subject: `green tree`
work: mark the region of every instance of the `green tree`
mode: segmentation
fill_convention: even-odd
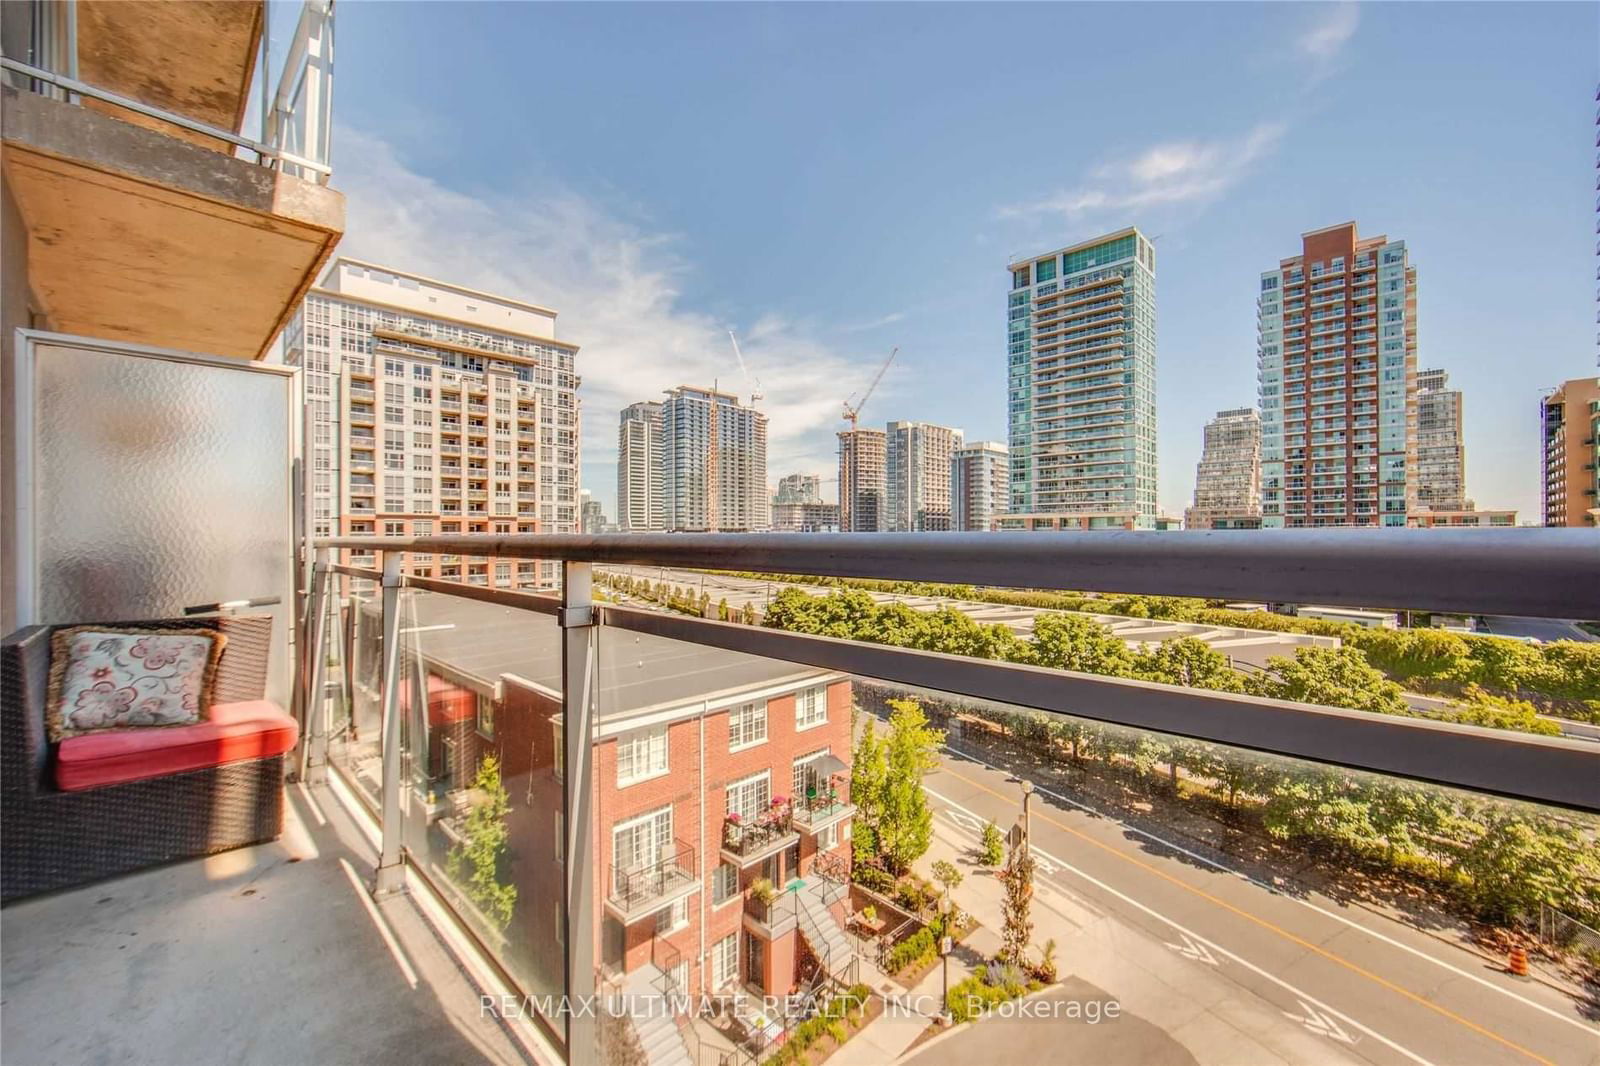
[[[1002,945],[997,957],[1002,962],[1021,967],[1026,964],[1026,956],[1032,933],[1031,909],[1035,864],[1026,845],[1013,848],[1005,869],[998,875],[1004,886],[1005,894],[1003,902]]]
[[[883,819],[883,795],[888,775],[885,742],[876,735],[876,721],[869,718],[859,736],[852,757],[850,796],[857,809],[853,831],[853,852],[856,862],[877,865],[880,861],[878,831]]]
[[[1039,615],[1035,621],[1031,646],[1031,661],[1038,665],[1058,669],[1114,676],[1130,676],[1133,670],[1133,658],[1126,644],[1093,619],[1077,615],[1056,613]]]
[[[944,739],[944,733],[929,726],[926,716],[919,703],[906,699],[890,699],[891,713],[885,747],[886,777],[881,787],[881,815],[877,830],[878,846],[892,872],[901,873],[926,852],[932,837],[932,812],[922,785],[923,776],[938,765],[938,750]]]
[[[932,867],[933,878],[943,885],[947,896],[963,882],[964,876],[954,864],[946,860],[937,860]]]
[[[1004,838],[996,825],[991,821],[985,824],[982,835],[980,847],[981,858],[983,863],[988,866],[997,866],[1004,860]]]
[[[750,625],[756,624],[757,618],[755,610],[753,606],[750,602],[746,602],[740,612],[740,620],[743,624]]]
[[[1586,843],[1576,831],[1505,811],[1493,813],[1484,833],[1471,845],[1458,867],[1471,878],[1471,895],[1483,916],[1494,921],[1507,921],[1536,913],[1541,902],[1566,910],[1591,913],[1600,898],[1593,881],[1600,873],[1592,845]]]
[[[720,621],[728,621],[730,616],[729,613],[729,606],[725,597],[719,600],[718,608],[718,612],[717,616]]]
[[[1401,688],[1369,664],[1364,654],[1356,649],[1342,646],[1337,648],[1305,647],[1297,649],[1293,658],[1273,657],[1268,660],[1267,672],[1250,677],[1246,688],[1253,693],[1273,698],[1358,710],[1395,714],[1409,714]]]
[[[510,805],[508,793],[502,785],[498,758],[490,753],[480,761],[473,788],[485,798],[469,811],[462,834],[465,840],[451,849],[447,858],[447,870],[452,878],[464,884],[469,898],[480,911],[501,930],[509,925],[517,897],[516,886],[499,882],[500,866],[508,851],[506,820]]]
[[[1133,653],[1133,673],[1142,678],[1167,684],[1234,692],[1243,691],[1245,677],[1233,668],[1227,656],[1194,637],[1183,637],[1163,642],[1153,649]]]

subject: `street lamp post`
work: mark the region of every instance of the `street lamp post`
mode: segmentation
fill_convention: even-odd
[[[949,934],[949,921],[952,908],[951,901],[947,893],[939,899],[938,912],[940,916],[940,930],[939,951],[941,958],[943,974],[942,979],[943,989],[940,1012],[938,1016],[938,1024],[944,1027],[951,1026],[953,1019],[950,1011],[949,998],[948,961],[951,950],[952,940]]]

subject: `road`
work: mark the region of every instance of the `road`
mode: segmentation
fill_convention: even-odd
[[[1032,802],[1032,833],[1042,901],[1058,898],[1058,909],[1083,935],[1059,942],[1063,975],[1077,974],[1122,999],[1126,1009],[1161,1026],[1205,1063],[1308,1062],[1451,1064],[1543,1063],[1600,1065],[1600,1026],[1582,1016],[1569,998],[1541,983],[1508,977],[1494,963],[1385,916],[1286,885],[1283,892],[1196,852],[1087,809],[1065,792],[1040,785]],[[936,831],[975,841],[985,820],[1008,828],[1020,814],[1020,786],[1006,771],[951,752],[925,782],[935,809]]]
[[[1487,616],[1485,631],[1493,635],[1529,637],[1544,641],[1568,640],[1585,643],[1600,642],[1600,638],[1578,627],[1574,621],[1554,619],[1540,619],[1505,616]]]

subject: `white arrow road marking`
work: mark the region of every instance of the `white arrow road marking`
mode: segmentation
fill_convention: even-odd
[[[1325,1014],[1343,1021],[1421,1066],[1434,1066],[1428,1060],[1351,1017],[1336,1010],[1274,974],[1195,932],[1131,896],[1079,869],[1057,856],[1050,858],[1064,869],[1202,945],[1216,954],[1227,958],[1296,996],[1302,1004],[1312,1004]],[[949,807],[975,818],[975,814],[924,784],[924,791]]]
[[[1182,945],[1168,942],[1164,945],[1188,958],[1214,966],[1220,966],[1219,962],[1204,945],[1196,942],[1186,934],[1181,934]]]
[[[1285,1010],[1284,1016],[1300,1023],[1309,1031],[1353,1046],[1359,1038],[1350,1036],[1331,1016],[1321,1012],[1301,1001],[1300,1005],[1304,1013],[1299,1016]]]

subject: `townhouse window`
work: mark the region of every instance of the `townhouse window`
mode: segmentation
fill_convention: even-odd
[[[663,725],[634,731],[617,738],[617,782],[620,787],[665,774],[668,769],[667,727]]]
[[[723,903],[737,896],[739,892],[738,881],[738,869],[730,863],[722,863],[713,871],[712,884],[712,901],[714,905]]]
[[[738,969],[738,933],[732,933],[717,942],[712,949],[712,989],[719,989],[736,980]]]
[[[726,787],[726,813],[739,815],[742,821],[748,822],[767,809],[770,799],[770,771],[761,772],[731,783]]]
[[[656,933],[665,935],[684,927],[688,924],[689,916],[688,898],[682,898],[658,912]],[[682,980],[686,980],[686,973]]]
[[[816,686],[802,691],[796,695],[796,730],[802,730],[812,728],[825,724],[827,720],[826,691],[824,686]]]
[[[477,697],[476,716],[476,724],[477,732],[487,739],[493,740],[495,736],[495,710],[493,697],[489,695],[480,693]]]
[[[824,748],[793,759],[792,771],[792,794],[797,800],[808,795],[808,789],[815,788],[819,793],[825,790],[826,784],[817,770],[818,762],[829,755],[830,749]]]
[[[730,751],[737,751],[765,742],[767,738],[767,706],[763,701],[744,704],[729,710]]]
[[[616,825],[613,829],[613,842],[612,861],[614,870],[618,873],[644,870],[657,862],[672,840],[672,808],[665,806]]]

